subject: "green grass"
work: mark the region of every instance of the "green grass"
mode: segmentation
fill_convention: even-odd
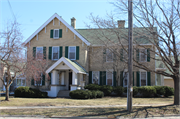
[[[71,108],[53,109],[16,109],[18,110],[11,109],[1,110],[0,115],[39,115],[48,117],[65,116],[92,116],[105,117],[109,117],[113,118],[119,116],[137,118],[141,117],[141,118],[157,116],[163,116],[168,115],[179,114],[180,110],[180,109],[178,106],[170,105],[168,106],[149,107],[133,107],[133,111],[132,113],[128,113],[126,109],[126,107],[112,108]]]
[[[107,97],[95,99],[79,100],[75,99],[57,98],[18,98],[10,97],[10,101],[4,101],[5,99],[5,97],[0,97],[1,102],[1,106],[81,106],[85,105],[84,106],[107,105],[126,105],[127,103],[127,98],[125,97]],[[133,105],[140,105],[157,104],[173,104],[174,97],[170,97],[168,98],[133,98]]]

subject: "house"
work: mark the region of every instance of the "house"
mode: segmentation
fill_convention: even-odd
[[[104,39],[103,43],[100,39],[105,29],[76,29],[76,19],[74,18],[71,19],[71,26],[61,17],[56,13],[52,16],[30,36],[24,43],[29,53],[33,53],[34,58],[44,55],[44,59],[52,61],[46,71],[46,72],[50,77],[49,81],[46,75],[42,75],[40,89],[44,91],[48,92],[48,96],[52,97],[56,97],[60,95],[62,91],[70,91],[75,90],[81,87],[90,83],[94,83],[102,85],[108,85],[115,86],[120,85],[126,87],[128,78],[127,73],[127,64],[124,63],[125,55],[127,55],[123,49],[117,49],[115,53],[111,53],[113,52],[102,44],[109,41]],[[150,56],[155,58],[155,54],[154,54],[148,50],[150,49],[156,50],[152,44],[148,42],[142,37],[138,42],[143,45],[134,53],[134,57],[140,62],[146,65],[150,68],[155,69],[155,60],[150,60]],[[133,75],[133,85],[138,86],[151,85],[155,85],[155,74],[138,68],[134,68]],[[119,28],[115,29],[117,31],[121,29],[120,33],[127,33],[128,29],[124,27],[125,21],[119,21]],[[36,81],[32,79],[31,81],[29,80],[26,81],[27,86],[33,87],[37,85]],[[109,33],[106,33],[107,37],[109,37],[117,43],[117,42],[113,35]],[[121,57],[116,57],[116,61],[114,61],[116,52],[121,53]],[[136,31],[143,31],[143,28],[136,28]],[[114,62],[118,63],[118,67],[114,67]],[[128,46],[126,41],[123,42]]]

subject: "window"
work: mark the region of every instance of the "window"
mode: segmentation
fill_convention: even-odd
[[[142,86],[146,86],[147,84],[147,72],[140,72],[140,85]]]
[[[69,59],[74,60],[76,60],[76,47],[74,46],[69,46]]]
[[[106,85],[108,85],[112,86],[113,84],[113,73],[109,71],[107,71],[106,74]]]
[[[128,61],[128,49],[124,50],[123,48],[123,57],[124,61]]]
[[[42,86],[42,80],[43,76],[42,78],[42,73],[38,76],[36,76],[36,78],[35,83],[34,81],[35,86]]]
[[[54,29],[54,39],[58,39],[59,37],[59,29]]]
[[[26,80],[24,79],[16,79],[16,86],[25,86],[26,84]]]
[[[123,77],[123,87],[127,87],[127,83],[128,83],[129,76],[128,72],[124,72]]]
[[[43,47],[36,47],[36,58],[39,59],[43,59]]]
[[[113,60],[113,53],[108,49],[106,49],[106,62],[112,62]]]
[[[142,62],[146,62],[147,60],[147,49],[140,49],[140,61]]]
[[[58,60],[59,54],[59,47],[52,47],[52,60]]]
[[[99,84],[99,71],[93,71],[92,74],[92,83],[95,84]]]

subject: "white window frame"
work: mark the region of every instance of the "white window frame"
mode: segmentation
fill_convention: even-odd
[[[141,72],[146,72],[146,87],[147,85],[147,71],[140,71],[140,87],[141,85]]]
[[[76,46],[69,46],[68,49],[68,58],[71,60],[76,60]],[[70,47],[75,47],[75,59],[70,59]]]
[[[41,82],[40,86],[42,86],[43,74],[41,72]],[[34,84],[36,86],[37,86],[36,81],[35,79]]]
[[[129,78],[129,74],[128,71],[127,71],[123,72],[123,87],[125,87],[127,87]],[[127,80],[127,85],[125,86],[125,81],[124,83],[125,78],[124,80],[125,73],[127,73],[127,77],[128,75]]]
[[[53,46],[52,49],[52,60],[58,60],[59,58],[59,46]],[[58,58],[57,59],[53,59],[53,48],[56,47],[58,48]]]
[[[106,62],[113,62],[113,58],[114,56],[113,56],[113,53],[109,49],[106,49]],[[111,53],[112,53],[112,61],[109,61],[107,60],[108,59],[108,51]],[[108,50],[108,51],[107,51]]]
[[[59,29],[54,29],[53,34],[53,38],[55,39],[59,39]],[[55,37],[55,30],[58,30],[58,37]]]
[[[98,72],[98,84],[100,84],[100,75],[99,71],[92,71],[92,82],[94,85],[93,80],[93,72]]]
[[[140,50],[139,53],[139,58],[140,62],[147,62],[147,49],[145,49],[146,54],[145,57],[145,61],[141,61],[141,54],[145,54],[141,52],[142,48],[140,49],[138,50]]]
[[[20,79],[21,81],[21,85],[19,86],[22,86],[22,80],[25,80],[25,85],[23,86],[26,86],[26,79],[24,78],[16,78],[16,87],[20,87],[18,86],[17,85],[17,79]]]
[[[112,87],[114,82],[113,81],[113,70],[111,68],[110,70],[106,70],[106,86],[107,84],[107,72],[111,72],[112,76]]]
[[[42,57],[43,55],[43,47],[36,47],[36,58],[37,60],[37,55],[38,51],[37,53],[37,48],[41,48],[42,50]],[[43,57],[42,58],[43,60]]]

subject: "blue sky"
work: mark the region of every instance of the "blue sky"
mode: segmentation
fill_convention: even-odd
[[[8,0],[0,0],[0,30],[2,30],[5,26],[8,20],[12,20],[14,19],[13,14],[14,14],[17,20],[21,25],[21,29],[24,37],[23,41],[24,41],[31,35],[47,20],[55,13],[56,13],[61,16],[66,22],[70,24],[70,19],[73,17],[77,18],[76,19],[76,28],[86,28],[86,24],[90,24],[90,20],[88,18],[90,15],[90,13],[94,13],[92,14],[96,16],[98,15],[102,17],[106,16],[106,13],[109,13],[114,10],[114,8],[109,2],[113,0],[9,0],[11,7],[11,9],[9,5]]]

